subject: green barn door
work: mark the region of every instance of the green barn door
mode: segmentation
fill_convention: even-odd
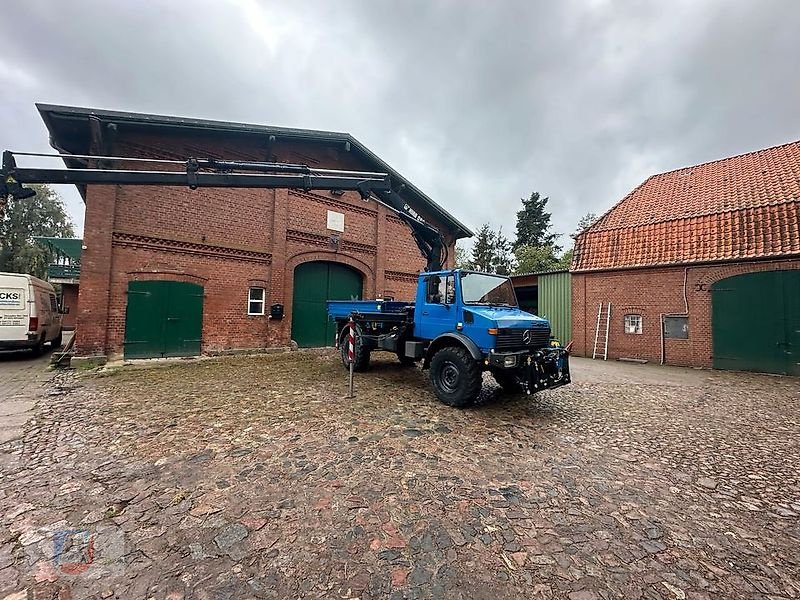
[[[300,347],[320,347],[334,345],[335,323],[328,319],[325,302],[329,300],[341,300],[360,299],[362,290],[362,276],[352,268],[337,263],[317,261],[300,264],[295,270],[292,312],[292,338]]]
[[[203,307],[203,286],[185,282],[169,281],[130,281],[128,288],[124,353],[126,358],[142,358],[188,356],[198,355],[201,351],[202,315]]]
[[[800,286],[800,271],[766,271],[740,275],[721,280],[712,285],[712,320],[713,368],[800,375]]]

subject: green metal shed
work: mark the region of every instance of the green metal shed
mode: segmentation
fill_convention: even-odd
[[[566,270],[553,271],[516,275],[511,277],[521,308],[548,319],[551,324],[552,335],[563,344],[567,344],[572,338],[571,281],[571,274]]]
[[[571,290],[571,274],[567,270],[540,274],[538,278],[538,315],[550,320],[552,335],[563,344],[567,344],[572,338],[572,316],[571,305],[572,301]]]

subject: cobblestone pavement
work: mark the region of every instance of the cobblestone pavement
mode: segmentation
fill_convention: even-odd
[[[22,427],[34,405],[35,400],[43,385],[52,375],[47,369],[50,358],[49,352],[40,357],[35,357],[27,350],[17,352],[0,352],[0,444],[19,438],[23,433]]]
[[[481,405],[467,410],[450,409],[434,400],[424,374],[386,359],[357,378],[357,398],[344,400],[345,374],[330,352],[210,360],[106,375],[59,375],[27,426],[19,465],[0,473],[0,598],[66,599],[91,598],[217,599],[250,598],[566,598],[577,600],[604,598],[800,598],[800,381],[795,379],[574,360],[574,384],[529,398],[503,396],[487,383]]]

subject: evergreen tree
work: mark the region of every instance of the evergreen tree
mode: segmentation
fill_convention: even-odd
[[[495,235],[494,250],[494,254],[492,262],[492,272],[503,275],[511,275],[514,265],[514,258],[512,252],[512,244],[502,232],[502,226]]]
[[[522,209],[517,212],[516,237],[513,247],[515,251],[524,245],[538,248],[550,246],[556,253],[561,249],[555,243],[559,235],[550,231],[551,223],[550,224],[551,215],[546,209],[549,197],[541,197],[538,192],[532,192],[528,199],[522,199]]]
[[[488,224],[483,224],[477,233],[475,241],[472,249],[472,257],[470,263],[471,268],[476,270],[489,272],[493,269],[495,242],[496,235],[491,229]]]
[[[22,200],[9,199],[3,218],[0,222],[0,271],[26,273],[41,277],[45,276],[47,266],[52,260],[51,252],[38,245],[34,240],[34,236],[59,237],[74,237],[74,230],[70,219],[65,210],[64,204],[59,195],[46,185],[30,185],[36,192],[36,196]]]

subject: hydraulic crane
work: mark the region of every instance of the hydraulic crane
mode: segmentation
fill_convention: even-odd
[[[392,190],[392,183],[387,173],[310,168],[306,165],[284,163],[190,158],[184,161],[130,157],[3,151],[0,187],[0,198],[5,200],[7,196],[20,200],[33,196],[35,192],[24,184],[40,184],[184,186],[194,189],[202,187],[221,188],[262,188],[266,189],[287,188],[309,190],[337,190],[358,192],[363,200],[373,199],[390,209],[410,227],[414,239],[426,261],[426,271],[440,270],[447,259],[447,246],[440,232],[425,221]],[[48,168],[18,167],[16,156],[58,158],[85,161],[85,168]],[[113,168],[115,163],[169,166],[171,170],[158,170]]]

